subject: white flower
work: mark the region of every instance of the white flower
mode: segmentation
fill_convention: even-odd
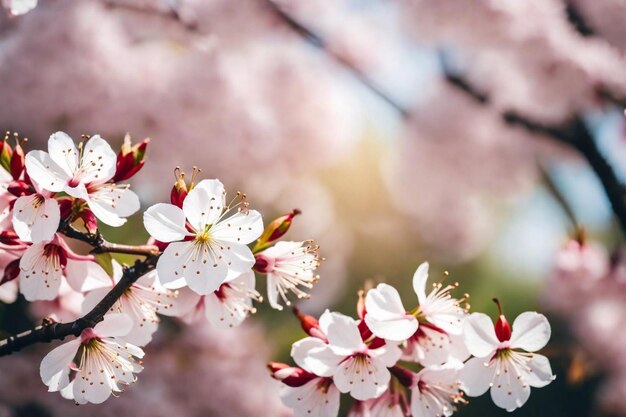
[[[414,309],[411,313],[407,312],[396,289],[386,284],[379,284],[376,288],[369,291],[366,296],[366,309],[367,313],[364,319],[373,334],[384,339],[396,341],[402,341],[407,339],[415,333],[419,325],[418,318],[423,319],[449,334],[460,334],[463,320],[466,314],[464,309],[460,307],[461,300],[453,298],[450,294],[450,290],[455,289],[456,285],[444,286],[440,283],[435,284],[433,289],[427,296],[425,290],[428,277],[428,263],[422,263],[415,272],[413,279],[413,287],[418,299],[419,307]]]
[[[319,348],[319,342],[313,342],[314,338],[306,338],[294,344],[292,348],[292,355],[297,365],[301,367],[306,373],[300,378],[304,380],[311,379],[302,384],[298,383],[293,386],[287,385],[283,385],[281,389],[280,396],[284,404],[294,410],[294,417],[332,417],[338,415],[340,403],[340,393],[331,378],[316,376],[308,366],[307,362],[302,360],[308,356],[310,351]]]
[[[458,368],[450,366],[425,368],[415,375],[414,386],[412,389],[411,402],[411,409],[412,417],[433,417],[448,416],[452,415],[455,410],[454,404],[460,402],[464,402],[460,390],[461,384],[459,380],[459,372]]]
[[[37,6],[38,0],[2,0],[3,6],[10,11],[13,16],[17,16],[25,14],[33,9]]]
[[[13,212],[13,226],[16,233],[22,241],[37,243],[44,241],[48,241],[52,239],[58,228],[60,220],[60,211],[58,203],[55,199],[50,197],[50,192],[42,191],[31,195],[19,197],[14,203]]]
[[[109,182],[115,174],[117,156],[108,143],[98,135],[91,137],[84,146],[77,149],[72,139],[66,133],[58,132],[50,136],[48,143],[49,153],[37,150],[29,152],[25,159],[26,170],[28,174],[41,188],[53,192],[65,192],[73,197],[82,199],[86,201],[90,209],[99,220],[111,226],[120,226],[127,222],[125,218],[136,212],[140,207],[138,197],[129,189],[128,185],[120,185]]]
[[[102,268],[94,262],[89,261],[68,259],[68,252],[61,245],[56,236],[54,242],[41,242],[32,244],[23,254],[19,264],[20,268],[19,283],[20,291],[28,301],[43,300],[53,300],[58,296],[63,277],[67,279],[71,287],[78,291],[86,291],[106,285],[110,280]]]
[[[255,268],[260,272],[267,274],[267,288],[269,304],[274,308],[279,310],[283,308],[278,302],[279,294],[285,305],[291,305],[286,295],[290,290],[298,299],[307,298],[309,295],[299,287],[310,289],[319,278],[314,272],[319,265],[318,246],[313,246],[311,241],[298,242],[282,241],[269,248],[257,254]]]
[[[520,407],[528,400],[530,393],[530,387],[543,387],[549,384],[554,378],[549,362],[545,356],[533,353],[545,346],[550,337],[551,331],[549,323],[544,316],[535,312],[525,312],[518,316],[513,324],[512,332],[499,332],[499,338],[490,317],[481,313],[473,313],[467,319],[464,326],[464,335],[467,347],[470,353],[475,356],[466,363],[461,373],[463,388],[468,396],[480,396],[491,387],[491,397],[496,405],[510,412]]]
[[[156,271],[151,271],[140,278],[130,286],[114,304],[109,311],[113,313],[122,313],[130,317],[134,321],[131,331],[123,338],[128,342],[138,346],[146,346],[152,339],[152,335],[158,329],[159,319],[157,311],[167,311],[171,306],[177,294],[162,287],[156,279]],[[122,277],[123,273],[121,265],[114,261],[113,265],[114,275],[109,286],[93,290],[86,295],[82,308],[83,314],[87,313],[95,307]]]
[[[388,388],[380,397],[366,401],[363,405],[361,413],[364,417],[403,417],[407,416],[400,402],[400,396],[398,392],[392,393]],[[352,415],[359,415],[356,411]]]
[[[156,239],[162,242],[171,242],[164,251],[157,263],[157,269],[160,282],[169,288],[179,288],[186,285],[199,294],[204,295],[210,294],[217,290],[221,284],[251,270],[255,261],[252,252],[246,245],[259,237],[263,230],[261,215],[256,211],[247,209],[247,202],[234,205],[226,204],[224,187],[219,180],[203,180],[194,187],[185,198],[182,210],[173,204],[157,204],[149,208],[144,215],[144,224],[149,233]],[[234,215],[226,217],[229,211],[238,209]]]
[[[308,337],[297,343],[306,344],[307,349],[297,349],[292,352],[297,363],[302,363],[315,374],[321,376],[332,377],[335,384],[341,393],[350,393],[354,399],[363,400],[378,397],[387,389],[390,379],[390,374],[387,368],[395,365],[401,354],[400,348],[394,344],[386,343],[380,339],[363,341],[357,321],[344,315],[326,311],[320,318],[319,324],[322,331],[328,337],[328,344],[317,338]]]
[[[127,334],[132,328],[133,323],[129,317],[122,314],[111,314],[105,316],[104,320],[92,328],[85,329],[78,338],[59,346],[47,354],[41,362],[40,373],[42,380],[48,387],[50,392],[62,391],[65,397],[73,398],[76,403],[80,404],[91,403],[98,404],[104,402],[113,393],[120,393],[125,386],[136,380],[135,373],[139,372],[144,368],[135,360],[144,356],[143,350],[124,341],[121,337]],[[70,376],[75,372],[74,380],[70,382]],[[73,363],[77,357],[77,368]]]
[[[406,361],[410,361],[418,363],[424,366],[442,365],[451,361],[464,362],[470,355],[466,348],[462,335],[447,334],[446,332],[428,323],[421,323],[418,329],[406,342],[403,352],[402,359]]]

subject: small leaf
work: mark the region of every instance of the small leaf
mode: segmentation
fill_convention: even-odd
[[[100,254],[95,254],[95,259],[98,264],[102,267],[109,276],[113,277],[114,273],[113,268],[113,259],[111,254],[109,253],[98,253]]]

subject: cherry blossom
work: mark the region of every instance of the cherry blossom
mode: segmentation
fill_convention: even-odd
[[[138,346],[146,346],[152,339],[152,335],[157,329],[160,320],[156,312],[165,312],[172,307],[177,294],[162,287],[156,278],[156,271],[152,271],[141,277],[126,290],[110,309],[108,314],[115,313],[125,314],[133,320],[132,330],[123,338],[128,342]],[[108,286],[91,291],[86,296],[82,308],[83,313],[87,313],[96,306],[122,277],[123,271],[120,264],[114,261],[113,266],[114,275]]]
[[[201,296],[194,292],[184,288],[180,290],[178,299],[174,305],[174,312],[170,315],[181,316],[184,321],[191,324],[202,320],[206,320],[218,328],[230,328],[238,326],[251,314],[256,312],[252,302],[262,302],[262,297],[255,289],[255,277],[252,271],[241,273],[237,278],[222,284],[214,293]],[[186,309],[184,304],[188,305]],[[188,308],[190,304],[192,308]]]
[[[399,294],[396,289],[389,285],[383,283],[368,292],[365,299],[367,313],[364,319],[368,326],[376,336],[389,340],[402,341],[412,336],[418,329],[420,320],[425,321],[432,325],[431,328],[440,330],[447,334],[460,334],[462,322],[466,314],[459,304],[463,301],[451,297],[450,290],[455,289],[456,285],[444,286],[440,283],[435,284],[432,291],[426,296],[426,282],[428,278],[428,263],[422,263],[415,272],[413,279],[413,287],[418,299],[419,305],[410,312],[406,312]]]
[[[63,278],[66,278],[71,287],[77,291],[86,291],[105,286],[109,283],[110,279],[104,270],[89,257],[84,257],[73,253],[59,236],[55,236],[52,241],[35,243],[28,247],[24,252],[19,262],[19,283],[20,291],[28,301],[43,300],[53,300],[58,296]]]
[[[77,149],[71,137],[61,131],[50,136],[48,143],[48,152],[36,150],[27,153],[25,163],[28,174],[40,187],[51,192],[64,192],[73,197],[85,200],[91,210],[99,220],[111,226],[121,226],[126,222],[126,218],[139,210],[139,200],[135,193],[131,191],[128,185],[122,185],[110,182],[116,171],[117,156],[108,143],[98,135],[92,137],[83,145],[82,141]]]
[[[459,369],[452,366],[437,366],[423,369],[415,375],[411,398],[411,411],[413,417],[433,417],[448,416],[452,415],[455,410],[455,404],[459,402],[463,402],[459,377]]]
[[[311,350],[319,349],[319,339],[307,338],[293,344],[291,354],[299,368],[283,366],[275,367],[273,377],[282,381],[284,385],[281,389],[280,397],[284,404],[293,409],[295,417],[313,416],[318,417],[328,417],[337,416],[340,403],[340,393],[331,378],[318,376],[309,367],[309,361],[304,360]]]
[[[13,218],[12,218],[14,230],[22,241],[37,243],[51,240],[58,228],[60,220],[60,211],[58,201],[51,197],[51,193],[42,190],[30,195],[19,197],[15,202],[13,208]]]
[[[551,328],[545,316],[535,312],[526,312],[519,315],[513,323],[512,330],[502,313],[494,326],[489,317],[482,313],[473,313],[467,319],[464,325],[464,335],[467,348],[474,357],[466,363],[460,374],[465,393],[470,396],[480,396],[491,388],[491,397],[496,405],[510,412],[520,407],[529,399],[531,387],[543,387],[549,384],[554,378],[548,359],[542,355],[534,353],[546,345],[551,335]]]
[[[386,343],[380,339],[370,338],[363,340],[357,321],[339,313],[331,313],[327,311],[320,318],[319,324],[322,331],[328,338],[327,344],[320,339],[312,337],[306,338],[299,342],[306,345],[307,349],[294,349],[294,360],[305,365],[315,374],[321,376],[332,377],[335,384],[341,393],[350,393],[352,397],[358,400],[365,400],[379,396],[387,389],[390,379],[390,374],[387,368],[395,365],[401,354],[401,350],[396,344]]]
[[[251,270],[255,261],[252,252],[246,245],[259,237],[264,230],[260,213],[254,210],[248,210],[245,196],[238,194],[239,204],[226,204],[224,187],[219,180],[202,180],[189,192],[184,201],[182,209],[172,204],[157,204],[149,208],[144,215],[144,224],[149,233],[156,239],[162,242],[170,242],[159,259],[157,269],[160,282],[168,288],[180,288],[186,285],[199,294],[204,295],[210,294],[217,290],[222,283],[234,279],[242,273]],[[231,211],[236,212],[228,217]]]
[[[143,369],[136,358],[142,358],[144,354],[142,349],[124,341],[123,337],[131,331],[133,324],[132,320],[127,316],[122,314],[111,314],[93,328],[87,328],[81,333],[80,337],[59,346],[47,354],[41,362],[40,373],[42,380],[48,387],[50,392],[61,391],[65,397],[69,397],[79,404],[91,403],[98,404],[109,398],[111,394],[122,392],[123,388],[136,380],[135,373],[139,373]],[[70,375],[75,372],[74,379],[70,382]],[[75,358],[79,358],[76,367],[73,363]]]
[[[407,339],[403,352],[402,359],[408,361],[416,362],[424,366],[441,365],[450,361],[465,361],[470,355],[466,348],[462,335],[449,334],[437,327],[427,322],[422,322],[417,330],[412,336]]]
[[[286,305],[291,304],[287,297],[287,292],[292,292],[299,299],[310,297],[301,287],[308,289],[312,288],[314,283],[320,278],[314,273],[320,263],[318,252],[318,246],[312,244],[312,241],[297,242],[287,241],[282,241],[269,248],[255,255],[256,261],[255,270],[267,274],[267,286],[268,300],[271,306],[278,310],[284,309],[278,302],[279,296]]]

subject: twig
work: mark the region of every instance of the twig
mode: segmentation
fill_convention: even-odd
[[[287,13],[272,0],[263,0],[282,22],[309,43],[325,53],[344,68],[350,72],[353,76],[373,93],[399,112],[403,118],[407,118],[411,114],[407,110],[382,89],[365,73],[351,62],[328,47],[324,39],[319,35],[298,21]]]
[[[565,196],[560,190],[553,177],[543,163],[539,162],[538,167],[542,179],[546,187],[551,194],[562,209],[574,230],[578,230],[580,226],[573,209]]]
[[[25,347],[38,343],[48,343],[54,340],[62,340],[66,337],[71,336],[79,336],[83,330],[94,326],[99,322],[103,320],[104,316],[115,303],[132,284],[140,277],[154,268],[156,264],[157,256],[152,256],[143,261],[137,261],[134,266],[130,267],[124,269],[122,278],[108,294],[88,313],[84,316],[70,323],[58,323],[48,319],[44,324],[33,329],[8,338],[4,340],[0,341],[0,356],[5,356],[18,351]]]
[[[38,343],[48,343],[54,340],[62,340],[68,336],[79,336],[83,330],[94,326],[99,322],[103,320],[104,316],[120,297],[143,275],[155,268],[159,256],[157,247],[149,245],[137,246],[119,245],[107,242],[99,233],[92,234],[88,233],[83,233],[64,223],[61,227],[61,232],[68,236],[82,241],[94,246],[94,253],[110,252],[127,253],[147,256],[144,261],[136,261],[133,266],[124,268],[122,278],[93,309],[81,318],[69,323],[58,323],[48,319],[44,321],[43,325],[0,341],[0,356],[6,356],[23,348]]]
[[[112,243],[105,240],[99,232],[93,233],[83,233],[67,224],[62,224],[59,231],[68,237],[83,241],[93,247],[92,253],[116,253],[136,255],[147,256],[155,255],[159,253],[158,247],[151,245],[128,245]]]

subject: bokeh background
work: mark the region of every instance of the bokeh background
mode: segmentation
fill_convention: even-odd
[[[576,144],[557,132],[587,134],[592,146],[611,166],[618,180],[626,182],[626,143],[623,111],[626,95],[626,0],[339,0],[335,2],[274,0],[42,0],[35,10],[19,18],[0,17],[0,126],[29,137],[29,148],[44,147],[49,134],[62,129],[74,137],[97,133],[119,145],[127,132],[136,140],[151,137],[146,166],[132,183],[145,205],[167,200],[176,168],[200,167],[204,178],[220,178],[231,192],[243,190],[267,220],[296,208],[303,210],[289,234],[290,239],[316,239],[326,260],[320,270],[321,280],[301,309],[316,315],[329,308],[353,315],[358,289],[380,280],[395,284],[410,301],[412,273],[419,263],[428,259],[436,276],[446,270],[470,297],[473,310],[496,314],[491,298],[498,295],[510,317],[525,310],[546,312],[553,325],[553,338],[546,350],[558,379],[547,388],[533,391],[529,403],[512,416],[626,416],[626,338],[623,326],[626,315],[626,273],[619,254],[623,237],[600,179]],[[270,359],[288,361],[290,344],[304,335],[292,315],[260,306],[258,314],[238,329],[222,332],[200,326],[185,329],[166,322],[148,351],[140,381],[120,397],[100,406],[78,406],[46,392],[38,377],[38,365],[47,345],[0,360],[0,416],[289,416],[278,400],[278,384],[268,377],[263,364]],[[42,317],[20,300],[0,307],[3,332],[21,331]],[[147,237],[138,215],[121,229],[104,229],[108,240],[141,244]],[[456,416],[505,416],[487,397],[473,399]],[[567,246],[579,225],[586,228],[588,253],[581,254]]]

